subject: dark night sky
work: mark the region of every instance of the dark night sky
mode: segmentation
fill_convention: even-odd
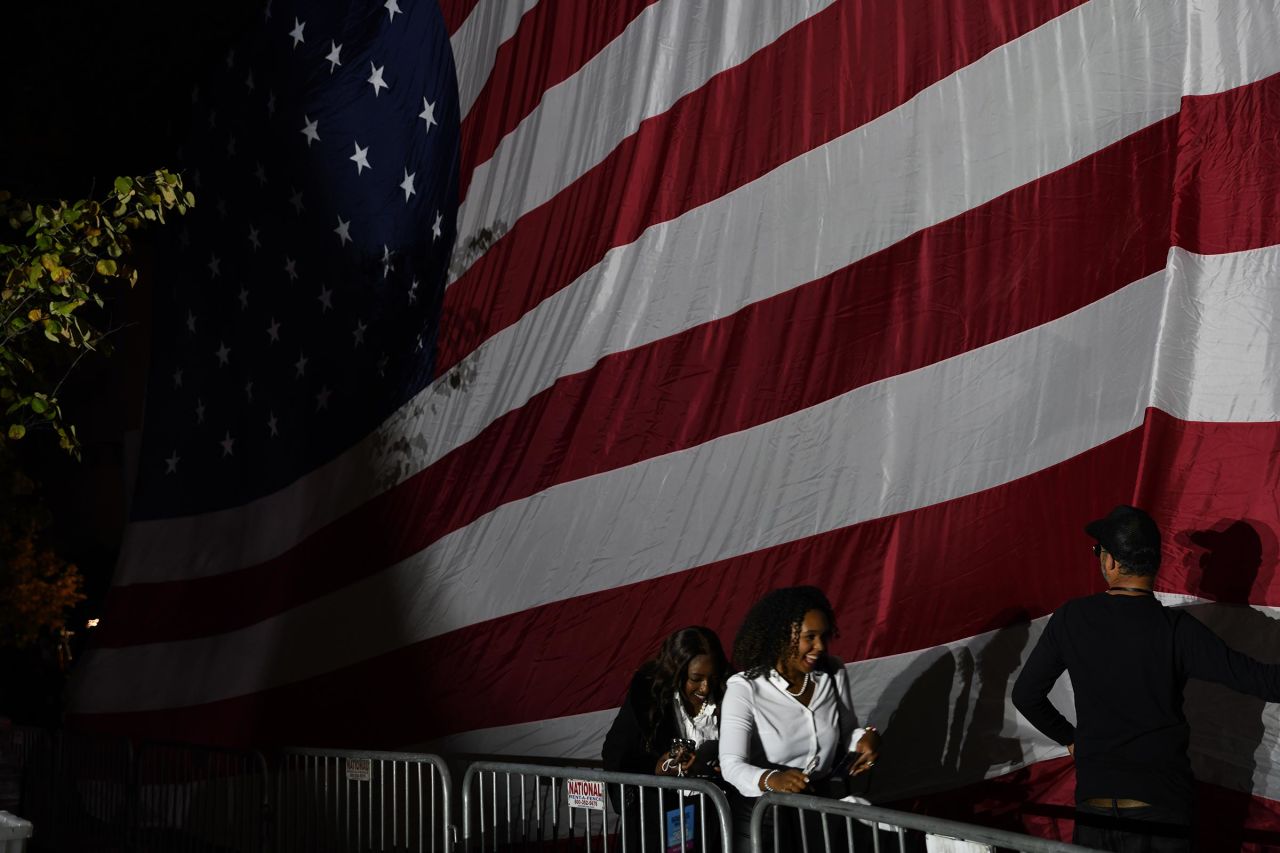
[[[190,89],[201,68],[221,55],[261,12],[260,3],[219,3],[197,0],[187,3],[33,0],[3,4],[0,21],[3,44],[0,61],[5,116],[0,141],[0,186],[28,194],[85,195],[94,184],[119,174],[147,170],[169,161],[188,109]]]

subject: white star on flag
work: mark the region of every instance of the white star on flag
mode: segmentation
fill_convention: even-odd
[[[386,0],[384,7],[389,11],[389,20],[393,21],[396,14],[399,13],[403,14],[403,12],[398,5],[397,0]]]
[[[433,240],[442,237],[442,214],[438,211],[437,211],[431,228]]]
[[[349,233],[350,222],[343,220],[339,215],[338,220],[338,225],[333,231],[339,236],[341,244],[344,246],[352,240]]]
[[[289,34],[294,43],[293,46],[296,50],[298,44],[305,42],[304,34],[305,22],[301,22],[296,16],[294,27]]]
[[[274,437],[278,436],[278,420],[272,411],[269,415],[269,418],[267,422],[270,437]]]
[[[322,286],[319,296],[317,297],[322,306],[322,311],[325,312],[332,309],[332,301],[331,303],[332,290],[326,286]]]
[[[183,372],[181,368],[179,368],[174,371],[173,376],[174,388],[182,388]]]
[[[362,322],[364,321],[358,319],[355,327],[353,330],[353,334],[354,342],[353,346],[358,347],[364,342],[364,336],[368,326]]]
[[[247,288],[242,285],[238,294],[238,298],[242,311],[247,309],[248,298],[249,294]]]
[[[259,250],[261,248],[260,239],[260,230],[250,224],[248,237],[249,241],[255,250]]]
[[[220,366],[227,366],[229,362],[229,358],[230,348],[226,346],[225,342],[220,342],[220,346],[216,353]]]
[[[220,259],[216,254],[212,254],[208,266],[211,278],[217,278],[220,274]]]
[[[385,65],[380,67],[370,62],[372,72],[367,81],[373,86],[375,93],[375,97],[379,96],[381,88],[389,88],[389,85],[384,81],[383,76]]]
[[[190,311],[188,311],[186,323],[189,333],[195,333],[196,316]]]
[[[296,214],[300,215],[305,208],[302,199],[302,192],[295,188],[290,198],[290,203],[294,208]]]
[[[324,58],[331,63],[330,73],[332,74],[336,68],[342,64],[340,60],[340,53],[343,46],[331,40],[331,50]]]
[[[206,409],[201,399],[199,397],[197,400],[196,414],[197,418],[197,423],[203,423]]]
[[[356,163],[358,176],[366,168],[372,169],[368,161],[368,147],[361,148],[357,140],[354,144],[355,152],[349,159]]]
[[[418,116],[425,120],[427,133],[432,126],[438,124],[434,116],[435,104],[428,101],[426,97],[423,97],[424,110]]]
[[[166,475],[176,473],[180,458],[176,450],[174,450],[171,456],[165,459],[166,465]]]
[[[229,456],[233,455],[233,450],[234,440],[229,431],[226,431],[224,439],[219,442],[223,450],[223,457]]]
[[[282,324],[273,317],[266,331],[269,336],[272,343],[279,343],[279,331]]]
[[[325,410],[328,406],[329,397],[331,396],[332,392],[327,386],[323,386],[321,390],[317,395],[317,411]]]
[[[318,121],[312,120],[308,116],[304,115],[304,126],[300,131],[307,139],[307,144],[309,148],[313,142],[321,140],[318,133]]]
[[[392,253],[388,246],[384,243],[384,253],[382,259],[382,263],[384,270],[384,279],[395,268],[392,258]]]
[[[404,174],[404,178],[399,186],[405,192],[405,201],[407,202],[411,196],[416,193],[413,183],[416,173],[410,173],[405,167]]]
[[[265,185],[267,181],[265,169],[261,162],[257,162],[254,174],[258,181],[260,187]]]
[[[296,263],[292,258],[286,256],[286,261],[284,266],[284,270],[289,277],[291,281],[297,280]]]
[[[306,356],[300,352],[299,360],[294,365],[297,371],[296,376],[299,378],[305,374],[305,371],[308,360]]]

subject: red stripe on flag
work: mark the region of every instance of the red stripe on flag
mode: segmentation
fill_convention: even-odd
[[[439,0],[439,4],[447,30],[452,36],[462,25],[481,0]],[[503,3],[509,0],[502,0]]]
[[[1219,94],[1184,98],[1181,109],[1181,125],[1178,139],[1179,165],[1174,184],[1174,223],[1176,244],[1200,254],[1219,254],[1280,244],[1280,94],[1280,73],[1254,83]]]
[[[499,48],[487,81],[461,124],[462,141],[459,198],[465,199],[475,168],[492,156],[500,141],[537,107],[547,90],[569,78],[625,30],[632,20],[657,0],[612,0],[603,4],[595,0],[543,0],[522,18],[516,33]]]
[[[826,278],[747,307],[736,314],[643,347],[607,357],[586,373],[563,378],[519,409],[495,420],[479,436],[275,560],[230,573],[196,580],[115,587],[98,643],[109,646],[190,638],[245,626],[382,570],[499,506],[556,485],[673,452],[795,412],[870,382],[921,367],[1053,320],[1164,267],[1168,246],[1168,193],[1173,167],[1172,143],[1177,121],[1171,118],[1032,184],[911,237]]]
[[[676,103],[667,113],[647,120],[606,158],[554,198],[524,216],[446,291],[436,372],[441,375],[487,339],[590,269],[609,249],[633,242],[645,229],[711,201],[897,107],[928,86],[1073,7],[1082,0],[978,7],[962,0],[910,0],[910,4],[857,4],[844,0],[805,21],[747,60]],[[856,66],[832,68],[832,58],[855,58]]]

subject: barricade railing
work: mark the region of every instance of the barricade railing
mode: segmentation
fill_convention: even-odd
[[[20,770],[26,767],[32,754],[49,743],[51,736],[49,730],[28,726],[14,725],[0,729],[0,754],[10,761]]]
[[[479,761],[468,766],[462,785],[462,824],[466,853],[521,848],[637,853],[644,851],[686,851],[731,853],[734,823],[725,792],[706,779],[619,773],[585,768]]]
[[[769,793],[757,800],[751,815],[751,853],[834,853],[838,851],[889,853],[906,853],[909,847],[909,830],[924,835],[926,845],[930,837],[1028,853],[1097,853],[1089,848],[1008,831],[871,806],[805,795]]]
[[[99,850],[118,850],[124,847],[127,832],[133,752],[131,744],[125,739],[62,731],[29,754],[24,783],[22,816],[35,826],[41,849],[87,853]]]
[[[307,851],[417,851],[421,853],[449,853],[456,835],[451,822],[451,777],[442,757],[430,754],[346,750],[292,749],[282,752],[277,771],[275,811],[275,850],[284,853]]]
[[[51,736],[47,730],[24,726],[4,726],[0,731],[0,809],[18,813],[22,811],[22,783],[32,756],[43,748],[47,751]]]
[[[240,853],[257,853],[266,849],[269,800],[268,769],[262,753],[173,743],[143,742],[136,753],[130,849],[141,853],[219,850]]]

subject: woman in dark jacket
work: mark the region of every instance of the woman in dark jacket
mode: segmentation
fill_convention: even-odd
[[[602,758],[606,770],[645,774],[673,775],[708,774],[715,766],[715,743],[718,739],[719,709],[727,680],[732,671],[717,635],[708,628],[697,626],[677,630],[665,640],[657,657],[641,666],[634,675],[625,700],[605,739]],[[636,836],[638,820],[637,788],[627,786],[624,796],[629,835]],[[646,801],[653,804],[653,813],[646,815],[646,836],[656,842],[658,835],[657,797],[653,791],[646,793]],[[672,751],[673,739],[693,740],[695,749]],[[631,841],[627,849],[637,849]],[[611,799],[615,789],[610,785]]]

